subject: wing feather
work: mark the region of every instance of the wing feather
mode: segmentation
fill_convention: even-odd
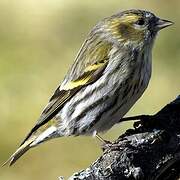
[[[21,145],[38,129],[52,119],[59,111],[68,100],[83,87],[88,85],[96,81],[102,74],[108,63],[109,53],[110,49],[111,51],[111,46],[108,42],[104,42],[99,38],[95,38],[98,39],[93,41],[94,37],[94,36],[87,39],[83,45],[74,63],[71,68],[68,72],[63,82],[56,90],[53,95],[50,99],[49,102],[43,111],[39,119],[28,135],[26,137],[22,143]],[[90,43],[91,41],[95,44]]]

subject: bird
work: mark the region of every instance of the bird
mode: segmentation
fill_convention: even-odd
[[[157,35],[160,30],[173,24],[173,22],[159,18],[150,11],[137,9],[131,9],[118,12],[101,20],[92,28],[79,51],[72,65],[65,76],[63,81],[57,88],[42,112],[39,118],[19,147],[4,164],[12,165],[26,152],[30,149],[42,143],[54,138],[85,135],[95,136],[103,140],[98,134],[108,131],[114,125],[122,121],[125,115],[142,95],[146,89],[151,78],[152,68],[152,49]]]

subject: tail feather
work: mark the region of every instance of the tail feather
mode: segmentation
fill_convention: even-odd
[[[10,158],[1,166],[4,166],[9,163],[9,166],[12,166],[23,154],[31,148],[37,146],[39,144],[52,138],[55,138],[56,137],[56,133],[55,133],[57,129],[55,126],[52,126],[48,128],[44,131],[39,134],[34,135],[28,139],[21,145],[20,146],[15,152],[15,153],[10,156]]]
[[[31,144],[34,142],[35,138],[35,137],[33,138],[32,136],[32,138],[28,140],[15,151],[15,153],[13,153],[10,157],[2,166],[4,166],[8,164],[9,162],[9,166],[12,166],[22,155],[32,147]]]

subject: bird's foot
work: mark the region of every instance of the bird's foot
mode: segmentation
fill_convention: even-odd
[[[112,147],[112,142],[108,141],[109,140],[104,140],[102,137],[97,134],[94,136],[96,136],[98,140],[102,142],[101,147],[102,150],[104,151]]]
[[[114,144],[110,141],[105,140],[104,143],[101,144],[101,149],[104,151],[109,150],[113,145]]]

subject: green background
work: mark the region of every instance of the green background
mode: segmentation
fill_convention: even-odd
[[[179,80],[180,68],[180,23],[179,19],[180,15],[180,0],[174,0],[172,1],[166,0],[107,0],[15,0],[1,0],[0,3],[0,163],[2,163],[15,151],[19,144],[32,127],[49,98],[58,84],[63,78],[87,34],[97,21],[120,10],[135,8],[146,9],[153,12],[160,17],[174,21],[176,25],[161,31],[157,38],[153,52],[153,75],[149,86],[143,96],[130,111],[127,115],[148,114],[152,114],[159,110],[164,105],[175,98],[179,93],[180,84]],[[67,177],[73,173],[86,167],[102,153],[99,140],[90,137],[63,138],[50,141],[31,150],[24,156],[11,168],[5,167],[0,169],[0,180],[30,180],[35,179],[52,180],[61,175]],[[110,141],[116,138],[129,127],[133,123],[126,123],[116,126],[102,136]]]

